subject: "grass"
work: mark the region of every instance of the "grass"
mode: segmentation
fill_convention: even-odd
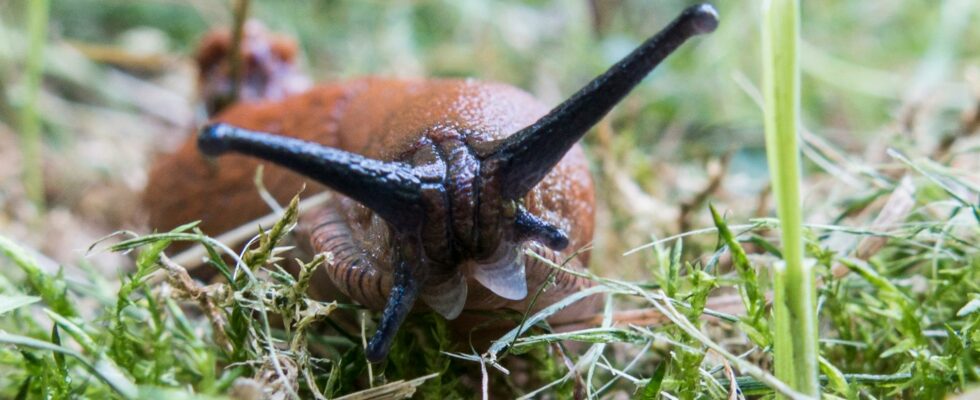
[[[764,112],[766,145],[769,169],[772,176],[772,188],[779,216],[783,259],[773,266],[774,291],[773,304],[775,325],[773,351],[776,375],[794,389],[809,396],[818,396],[820,391],[818,379],[817,320],[815,313],[814,275],[810,264],[804,260],[800,149],[798,144],[800,116],[799,25],[800,21],[799,2],[794,0],[774,0],[763,3],[762,20]]]
[[[247,248],[231,248],[196,231],[192,223],[171,232],[148,234],[139,222],[139,181],[154,150],[175,145],[192,115],[186,64],[195,37],[208,27],[205,21],[232,21],[227,2],[53,2],[38,108],[46,152],[45,185],[50,204],[35,223],[21,179],[20,154],[4,153],[17,121],[0,117],[0,397],[223,398],[257,392],[285,397],[375,396],[392,399],[414,392],[418,398],[729,398],[733,391],[750,398],[799,397],[791,382],[774,371],[778,318],[773,315],[772,267],[788,256],[769,192],[760,107],[763,106],[759,6],[718,3],[723,25],[675,56],[585,140],[597,187],[598,217],[589,277],[598,284],[589,293],[607,297],[585,327],[549,326],[546,317],[584,293],[525,318],[519,329],[503,333],[488,349],[472,349],[450,324],[433,314],[412,315],[383,366],[364,362],[362,332],[371,332],[378,315],[346,302],[322,302],[305,296],[308,279],[326,261],[307,255],[294,260],[283,251],[293,245],[294,213],[280,215]],[[869,398],[941,398],[975,392],[980,384],[980,176],[975,83],[978,26],[961,23],[973,12],[968,2],[947,2],[942,8],[889,1],[802,3],[799,162],[805,187],[800,241],[818,282],[813,286],[818,321],[819,376],[822,397]],[[682,7],[681,2],[602,2],[596,13],[598,34],[586,2],[481,2],[423,0],[380,10],[373,2],[251,2],[250,14],[293,35],[304,45],[305,65],[321,81],[363,74],[477,77],[511,83],[554,105]],[[29,48],[25,26],[10,16],[26,15],[25,3],[0,2],[0,78],[4,101],[15,105],[22,71],[8,67],[19,64]],[[173,252],[174,242],[201,242],[210,266],[226,276],[225,283],[206,285],[190,280]],[[107,45],[126,57],[116,59],[121,65],[82,55],[73,43]],[[171,60],[148,70],[146,60]],[[140,60],[139,69],[117,60]]]
[[[92,296],[87,292],[108,282],[79,283],[45,271],[24,248],[7,239],[0,240],[1,253],[23,272],[27,291],[6,280],[0,308],[4,326],[17,332],[0,334],[6,377],[0,382],[3,396],[206,398],[252,389],[290,397],[332,396],[358,391],[368,370],[357,331],[344,330],[340,310],[357,310],[357,305],[319,302],[305,296],[311,274],[325,261],[322,256],[301,265],[297,279],[281,270],[280,243],[296,223],[296,200],[273,227],[257,236],[251,249],[231,254],[237,265],[227,265],[222,256],[230,250],[198,233],[191,223],[172,232],[128,239],[108,247],[113,251],[138,251],[134,272],[123,278],[115,296]],[[795,399],[803,396],[759,364],[767,365],[776,323],[764,306],[766,281],[752,272],[760,268],[760,253],[748,255],[741,244],[764,242],[774,249],[773,238],[755,235],[778,226],[773,219],[736,234],[713,208],[719,255],[732,254],[732,267],[723,269],[717,256],[705,262],[684,260],[684,242],[676,240],[672,248],[652,247],[661,263],[653,281],[634,282],[589,275],[598,285],[531,316],[483,353],[457,352],[444,321],[432,314],[414,315],[398,338],[388,363],[374,373],[375,389],[405,394],[417,390],[426,397],[469,397],[481,389],[460,384],[460,378],[482,370],[488,382],[505,381],[515,358],[550,365],[551,376],[538,376],[536,387],[512,388],[526,397],[552,391],[569,393],[581,390],[596,398],[623,390],[654,399],[657,393],[675,393],[679,398],[726,397],[732,382],[747,396],[777,392]],[[824,324],[821,345],[823,394],[838,396],[935,396],[977,381],[980,298],[977,294],[980,265],[976,244],[977,222],[970,208],[960,207],[949,223],[924,220],[915,212],[908,222],[883,232],[836,226],[812,227],[808,247],[817,260],[814,268],[825,283],[817,290]],[[548,315],[581,298],[595,293],[608,295],[601,325],[555,335],[544,321]],[[227,283],[202,286],[163,254],[171,242],[198,241],[208,249],[209,263],[226,275]],[[871,258],[823,249],[829,231],[867,238],[888,237],[890,242]],[[670,323],[642,323],[615,315],[624,304],[655,309]],[[928,178],[919,178],[920,192],[932,203],[950,203],[943,191],[931,191]],[[727,292],[737,293],[739,307],[724,311],[711,309],[718,301]],[[741,333],[721,336],[744,339],[724,345],[711,333],[719,328]],[[560,349],[569,341],[584,344],[577,358]],[[101,302],[97,312],[80,310],[78,299]],[[832,271],[839,264],[851,272],[837,278]],[[907,277],[931,274],[916,287]],[[568,367],[560,366],[561,353],[572,358]],[[419,375],[419,364],[437,375]]]

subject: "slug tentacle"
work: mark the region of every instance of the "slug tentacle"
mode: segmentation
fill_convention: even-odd
[[[636,86],[663,60],[688,39],[696,35],[713,32],[718,22],[716,10],[708,4],[691,6],[665,28],[589,83],[568,99],[536,122],[509,137],[491,154],[483,165],[497,179],[501,194],[506,199],[517,200],[533,188],[563,157],[570,148]]]
[[[569,239],[566,233],[560,229],[548,223],[527,211],[522,205],[517,210],[515,221],[515,225],[519,240],[536,240],[550,248],[557,251],[563,250],[569,245]]]
[[[393,274],[393,283],[384,309],[376,331],[369,341],[365,350],[367,359],[372,362],[379,362],[385,359],[392,345],[395,335],[414,305],[420,290],[420,282],[424,280],[425,271],[421,267],[423,263],[421,251],[421,244],[412,238],[405,238],[398,243],[402,250]]]
[[[198,147],[204,154],[216,156],[229,151],[234,151],[267,160],[283,166],[316,180],[371,209],[397,229],[405,232],[417,229],[424,218],[422,208],[422,182],[407,164],[374,160],[360,155],[293,138],[245,130],[225,123],[217,123],[205,127],[198,138]]]

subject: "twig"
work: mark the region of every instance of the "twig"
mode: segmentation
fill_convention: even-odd
[[[226,351],[231,352],[233,348],[228,338],[224,328],[227,322],[219,308],[215,304],[214,297],[221,289],[221,285],[210,287],[202,287],[192,279],[185,268],[175,263],[161,252],[160,261],[167,274],[167,279],[171,286],[177,289],[186,297],[197,302],[211,323],[215,342]]]
[[[245,21],[248,15],[250,0],[236,0],[234,4],[234,15],[232,36],[228,62],[229,62],[230,74],[232,85],[230,96],[226,101],[229,103],[236,101],[238,98],[243,75],[242,49]]]
[[[731,158],[731,152],[725,154],[717,160],[710,160],[706,168],[708,175],[708,184],[692,198],[682,203],[680,206],[678,221],[679,230],[683,232],[690,228],[690,211],[700,208],[708,198],[718,190],[727,172]]]
[[[623,325],[654,325],[662,323],[668,320],[664,315],[654,308],[637,309],[620,311],[612,313],[612,326]],[[744,306],[739,295],[726,295],[713,297],[707,300],[706,308],[718,312],[736,315],[744,310]],[[600,325],[605,317],[605,313],[598,313],[561,324],[555,325],[555,328],[560,329],[564,327],[576,325],[584,325],[591,326]],[[711,316],[711,315],[705,312],[705,316]]]

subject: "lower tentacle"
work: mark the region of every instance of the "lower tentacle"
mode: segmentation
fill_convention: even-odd
[[[395,335],[414,305],[419,293],[419,281],[414,274],[417,264],[417,260],[409,261],[402,260],[396,267],[394,273],[394,283],[375,334],[371,338],[367,345],[366,352],[367,359],[372,362],[379,362],[385,359],[391,347]]]

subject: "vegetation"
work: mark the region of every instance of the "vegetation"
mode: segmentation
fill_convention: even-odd
[[[980,55],[978,6],[969,0],[914,4],[884,0],[800,2],[800,130],[802,227],[783,226],[775,210],[780,188],[770,188],[764,138],[763,19],[761,2],[718,4],[722,22],[716,33],[699,39],[670,59],[585,140],[598,188],[598,225],[589,276],[597,285],[537,314],[514,317],[523,322],[482,350],[473,347],[435,314],[414,314],[403,328],[386,364],[372,365],[363,359],[363,335],[372,331],[376,315],[353,303],[317,301],[305,293],[325,256],[294,256],[295,201],[245,248],[231,248],[196,231],[193,221],[171,232],[147,233],[138,198],[154,153],[177,146],[195,126],[194,74],[188,57],[202,32],[232,22],[232,1],[51,1],[46,41],[29,41],[45,14],[38,2],[0,1],[0,398],[274,398],[309,397],[398,398],[414,393],[421,398],[524,397],[664,398],[801,397],[794,383],[774,369],[774,348],[798,327],[780,325],[773,312],[773,269],[788,254],[785,228],[797,231],[814,282],[820,394],[842,398],[935,398],[977,395],[980,377]],[[514,84],[553,105],[622,55],[688,3],[677,1],[496,1],[330,2],[253,0],[250,15],[300,40],[304,67],[318,81],[373,74],[407,76],[468,76]],[[545,319],[560,307],[591,293],[607,297],[587,326],[551,327]],[[226,279],[209,285],[191,279],[173,246],[200,242],[208,265]]]

